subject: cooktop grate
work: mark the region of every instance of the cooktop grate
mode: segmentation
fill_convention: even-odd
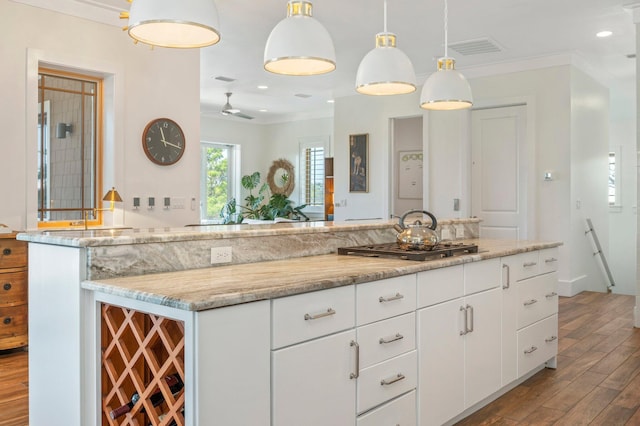
[[[404,250],[398,247],[397,243],[386,243],[382,244],[338,248],[338,255],[353,255],[369,257],[386,257],[403,259],[407,260],[422,261],[429,259],[438,259],[452,256],[456,254],[474,253],[478,253],[478,246],[474,244],[454,243],[441,243],[431,250]]]

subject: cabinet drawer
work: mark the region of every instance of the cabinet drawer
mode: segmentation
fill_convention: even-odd
[[[518,377],[522,376],[543,363],[557,355],[558,347],[558,319],[557,315],[553,315],[545,319],[521,330],[518,333]]]
[[[417,307],[422,308],[464,296],[464,280],[463,265],[456,266],[421,272],[417,274]]]
[[[357,325],[363,325],[416,310],[416,275],[412,274],[403,276],[362,284],[356,286],[357,313],[356,321]]]
[[[370,409],[406,392],[416,388],[417,380],[417,351],[412,351],[408,353],[376,365],[361,370],[357,388],[357,412],[361,413]]]
[[[557,277],[557,272],[541,275],[517,283],[518,293],[518,329],[525,327],[553,314],[558,312]]]
[[[329,334],[354,327],[355,323],[355,295],[354,286],[351,285],[332,289],[286,297],[273,300],[272,311],[272,348],[278,348]]]
[[[7,307],[0,307],[0,349],[4,349],[14,347],[23,346],[27,344],[27,324],[28,322],[27,305],[19,305],[21,306]]]
[[[556,247],[552,248],[540,250],[539,255],[540,269],[540,273],[545,273],[557,271],[558,263],[559,249]]]
[[[357,426],[376,426],[385,425],[398,426],[415,426],[417,423],[416,392],[412,391],[392,401],[361,416],[357,420]]]
[[[473,294],[493,288],[497,287],[501,285],[501,266],[499,257],[478,262],[468,263],[464,265],[464,294],[467,295]]]
[[[23,267],[27,265],[27,243],[23,241],[18,241],[14,239],[8,239],[0,238],[0,268],[10,268]]]
[[[538,275],[540,270],[539,259],[539,251],[532,251],[519,254],[515,257],[515,261],[513,265],[511,265],[512,269],[511,273],[516,281],[523,280]]]
[[[27,270],[18,272],[0,273],[0,306],[8,306],[26,304],[27,302]]]
[[[364,369],[370,366],[404,353],[415,349],[415,312],[410,313],[357,328],[357,340],[360,346],[360,367]]]

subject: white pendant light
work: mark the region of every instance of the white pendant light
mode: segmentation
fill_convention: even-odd
[[[220,39],[217,9],[213,0],[134,0],[128,13],[129,23],[127,30],[129,35],[134,39],[143,43],[155,46],[174,48],[198,48],[216,44]],[[127,13],[121,16],[127,17]]]
[[[358,68],[356,78],[356,91],[363,94],[372,95],[391,95],[412,93],[416,90],[416,79],[412,63],[405,53],[396,47],[396,38],[395,34],[387,32],[387,0],[384,0],[384,32],[376,34],[376,47],[365,55]]]
[[[473,100],[470,86],[465,77],[455,69],[455,59],[448,57],[448,9],[447,0],[445,0],[444,19],[445,47],[445,55],[438,60],[438,70],[428,77],[422,89],[420,103],[421,108],[431,110],[453,110],[469,108],[473,105]]]
[[[287,5],[287,17],[278,23],[272,31],[266,43],[264,54],[264,67],[267,71],[278,74],[291,75],[314,75],[323,74],[333,71],[336,67],[335,52],[331,37],[322,24],[312,17],[312,5],[311,1],[290,0]]]

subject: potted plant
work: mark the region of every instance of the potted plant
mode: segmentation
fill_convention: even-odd
[[[302,211],[307,205],[294,206],[294,202],[288,198],[288,196],[282,193],[271,193],[268,183],[261,183],[261,176],[259,172],[254,172],[253,174],[243,176],[241,180],[242,187],[249,191],[249,195],[244,198],[245,204],[238,207],[235,197],[224,205],[220,213],[224,224],[233,224],[242,223],[244,219],[248,219],[269,221],[273,221],[279,218],[295,220],[303,220],[308,221],[309,219]],[[284,174],[281,179],[289,180],[289,174]],[[253,192],[257,189],[257,193]]]

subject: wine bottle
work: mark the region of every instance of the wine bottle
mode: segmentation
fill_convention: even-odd
[[[131,410],[136,404],[140,398],[139,394],[136,392],[131,397],[130,401],[123,405],[111,411],[110,414],[111,419],[115,419],[131,411]],[[178,374],[173,374],[164,378],[165,382],[167,383],[172,394],[176,394],[185,386]],[[161,391],[158,389],[148,398],[154,407],[160,404],[164,401],[164,396]],[[145,413],[144,405],[139,412]]]

